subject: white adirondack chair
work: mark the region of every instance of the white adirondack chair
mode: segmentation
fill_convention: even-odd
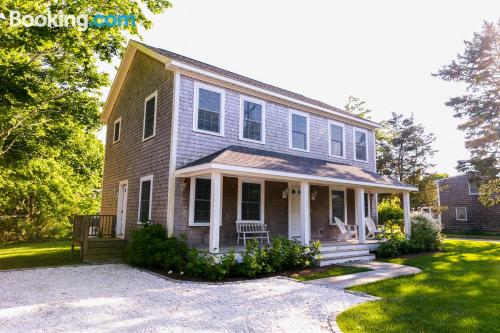
[[[366,228],[368,229],[367,238],[368,239],[374,239],[379,234],[383,234],[384,232],[383,230],[378,228],[374,221],[369,217],[366,217],[365,220]]]
[[[335,217],[334,216],[334,221],[340,231],[340,234],[338,238],[339,241],[343,241],[351,239],[356,239],[358,236],[357,230],[357,226],[355,225],[348,225],[342,222],[339,218]]]

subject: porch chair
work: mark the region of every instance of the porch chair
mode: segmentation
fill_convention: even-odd
[[[334,221],[341,233],[338,238],[339,241],[343,241],[351,239],[355,239],[358,237],[357,226],[355,225],[349,225],[342,222],[339,218],[335,217],[334,216]]]
[[[261,244],[263,239],[267,241],[268,244],[270,244],[269,236],[269,232],[267,229],[267,225],[258,221],[236,221],[237,241],[238,246],[240,239],[243,239],[244,246],[246,246],[246,239],[258,239]]]
[[[368,230],[368,232],[366,238],[369,239],[374,239],[378,236],[376,235],[382,234],[382,235],[386,232],[381,228],[377,227],[377,226],[374,221],[370,217],[366,217],[365,220],[366,227]]]

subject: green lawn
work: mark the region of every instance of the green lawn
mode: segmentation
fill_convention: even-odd
[[[442,253],[411,256],[389,260],[392,262],[419,267],[423,272],[414,276],[396,278],[356,287],[351,289],[382,297],[382,300],[359,305],[341,314],[337,319],[339,326],[345,333],[356,332],[500,332],[500,244],[492,242],[456,241],[445,241],[445,249]]]
[[[477,233],[471,232],[469,233],[445,233],[445,236],[449,238],[455,238],[476,239],[484,239],[489,240],[487,239],[496,240],[500,240],[500,233]]]
[[[79,253],[78,249],[75,249],[75,258],[72,260],[69,259],[70,253],[70,241],[52,241],[54,242],[31,243],[21,243],[17,244],[0,246],[0,270],[11,269],[35,267],[66,265],[79,263]]]
[[[356,273],[361,272],[369,271],[371,269],[362,268],[358,267],[342,266],[331,266],[326,268],[314,269],[309,271],[305,270],[297,274],[291,276],[299,281],[306,281],[323,278],[343,275]]]

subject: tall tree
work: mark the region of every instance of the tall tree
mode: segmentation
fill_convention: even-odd
[[[0,215],[21,215],[28,216],[36,237],[41,237],[48,228],[49,223],[64,222],[71,213],[86,213],[95,212],[98,206],[98,189],[101,183],[103,148],[95,135],[101,126],[99,119],[101,104],[100,90],[110,83],[108,75],[98,70],[98,62],[108,62],[123,52],[128,36],[138,36],[141,28],[149,29],[152,23],[146,16],[147,11],[153,14],[160,13],[172,5],[166,0],[118,0],[112,1],[90,0],[57,1],[37,0],[27,1],[17,0],[2,0],[0,4],[0,11],[7,19],[0,19]],[[91,25],[87,30],[80,27],[11,26],[9,18],[15,11],[35,17],[48,14],[89,15],[91,22],[93,15],[129,15],[135,18],[126,25],[99,28]]]
[[[500,173],[500,19],[497,23],[489,22],[484,22],[483,29],[480,33],[475,33],[471,41],[465,41],[465,51],[449,64],[443,67],[434,75],[446,81],[464,82],[467,87],[464,95],[451,98],[445,105],[452,107],[455,112],[454,116],[462,120],[458,128],[465,132],[466,138],[465,146],[470,151],[471,159],[458,162],[458,171],[477,173],[484,181],[484,185],[480,187],[482,194],[479,199],[486,205],[491,206],[500,203],[500,183],[499,179]]]
[[[347,103],[345,106],[345,110],[359,117],[367,119],[371,119],[370,113],[374,110],[372,110],[367,108],[366,105],[366,101],[360,99],[360,98],[350,95]]]

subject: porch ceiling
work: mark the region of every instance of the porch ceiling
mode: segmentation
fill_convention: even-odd
[[[417,191],[417,187],[397,181],[376,173],[367,171],[355,166],[323,160],[239,146],[231,146],[222,150],[199,159],[180,168],[176,172],[177,177],[188,177],[217,171],[227,174],[265,178],[270,178],[291,181],[306,181],[325,184],[349,185],[353,187],[363,187],[372,189],[377,192],[388,192]]]

